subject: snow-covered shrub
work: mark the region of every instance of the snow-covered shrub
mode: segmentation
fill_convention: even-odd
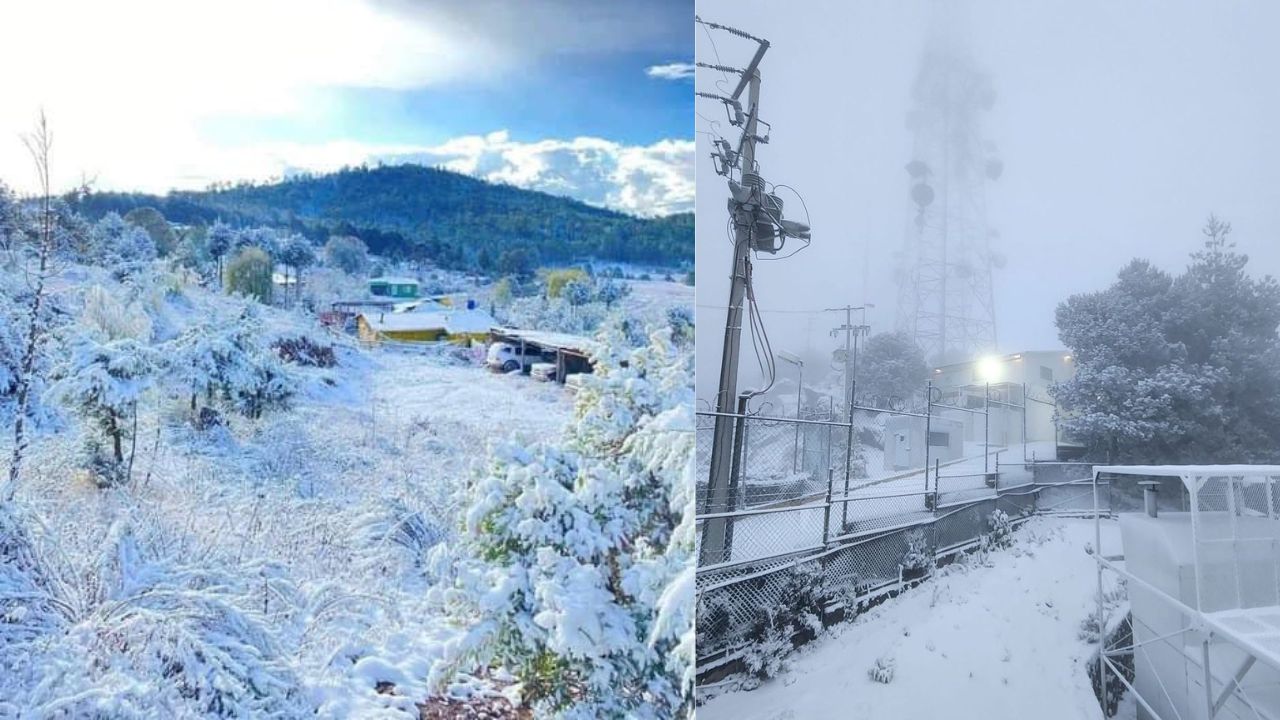
[[[789,623],[771,617],[764,630],[745,650],[742,657],[748,676],[744,684],[744,689],[753,689],[758,686],[760,681],[779,676],[789,668],[787,658],[794,649],[793,634]]]
[[[896,667],[896,662],[894,658],[890,656],[882,656],[877,659],[873,665],[868,671],[868,675],[870,679],[876,682],[887,684],[892,682],[894,678]]]
[[[667,323],[672,331],[673,341],[681,345],[693,342],[694,334],[694,316],[691,308],[681,305],[670,307],[666,313]]]
[[[430,596],[457,620],[462,633],[434,674],[437,685],[473,665],[504,665],[520,678],[524,697],[542,714],[576,718],[671,717],[692,712],[693,650],[692,355],[674,348],[667,332],[655,333],[647,347],[628,352],[614,329],[603,334],[594,372],[577,396],[574,421],[557,445],[501,446],[494,450],[488,472],[471,484],[460,540],[431,554],[436,582]]]
[[[34,717],[153,717],[161,707],[169,717],[306,717],[299,680],[282,654],[264,617],[258,612],[249,580],[256,575],[239,568],[232,574],[194,568],[156,554],[136,534],[129,518],[118,520],[101,540],[101,555],[84,563],[60,551],[39,520],[0,507],[0,684],[7,702]]]
[[[357,545],[366,551],[366,558],[374,564],[379,572],[387,571],[387,559],[399,554],[407,566],[418,567],[425,564],[428,553],[446,537],[446,529],[427,517],[423,512],[411,509],[398,499],[386,499],[378,502],[376,506],[363,514],[357,519],[356,526]]]
[[[1009,516],[1003,511],[997,509],[990,514],[988,521],[989,530],[987,536],[991,548],[1007,548],[1012,546],[1012,526]]]
[[[824,605],[832,597],[821,562],[811,561],[796,566],[783,575],[784,582],[772,602],[760,605],[747,637],[750,643],[744,656],[749,674],[761,679],[772,677],[785,668],[785,658],[794,648],[793,641],[800,633],[820,634],[824,628]]]
[[[7,399],[17,391],[23,351],[23,321],[25,313],[11,289],[6,277],[0,277],[0,401]]]
[[[931,570],[934,565],[934,555],[926,534],[923,528],[916,528],[907,532],[904,537],[907,544],[907,549],[900,562],[905,573],[916,574],[924,574]]]

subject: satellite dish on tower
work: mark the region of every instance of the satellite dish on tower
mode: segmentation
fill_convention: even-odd
[[[922,182],[914,185],[911,190],[911,196],[915,203],[922,209],[929,206],[934,201],[934,190],[927,184]]]

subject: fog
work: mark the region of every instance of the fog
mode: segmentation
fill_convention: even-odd
[[[1280,5],[1262,3],[965,2],[965,36],[978,63],[991,77],[998,99],[984,118],[986,137],[997,145],[1004,175],[986,186],[986,220],[999,234],[991,246],[1008,260],[993,276],[999,352],[1060,348],[1052,318],[1056,305],[1071,294],[1104,288],[1128,259],[1144,256],[1166,270],[1179,271],[1204,240],[1199,231],[1210,211],[1232,222],[1237,249],[1249,254],[1252,274],[1280,274],[1280,48]],[[736,0],[698,0],[697,13],[705,20],[728,24],[771,41],[762,65],[761,118],[772,124],[771,141],[756,151],[761,173],[768,182],[794,186],[807,206],[813,230],[812,246],[790,258],[755,262],[754,287],[773,349],[826,357],[837,341],[827,334],[844,316],[792,312],[871,302],[867,317],[874,333],[894,328],[896,296],[893,253],[902,247],[910,216],[906,163],[912,159],[912,135],[904,124],[912,86],[936,2],[809,2],[798,4]],[[736,142],[738,135],[715,100],[697,101],[697,397],[712,400],[718,378],[732,248],[726,232],[726,185],[711,163],[710,120],[720,121],[715,130]],[[755,45],[723,33],[708,34],[697,28],[697,60],[744,67]],[[739,388],[759,386],[759,371],[747,340]],[[718,93],[719,72],[699,69],[696,88]],[[788,218],[804,219],[799,200],[783,192]],[[780,377],[791,370],[779,362]]]

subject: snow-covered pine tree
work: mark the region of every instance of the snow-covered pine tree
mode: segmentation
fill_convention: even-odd
[[[258,417],[265,410],[286,405],[296,391],[296,383],[275,351],[268,344],[261,329],[261,317],[252,302],[236,306],[235,312],[218,314],[208,325],[192,325],[166,347],[165,355],[169,358],[170,375],[189,391],[189,407],[194,415],[201,396],[208,402],[219,400],[226,403],[229,408],[250,417]]]
[[[146,314],[118,303],[105,289],[95,286],[87,291],[81,322],[73,328],[53,373],[57,379],[50,389],[51,396],[83,417],[98,434],[86,437],[86,465],[98,483],[105,486],[127,481],[128,441],[133,438],[139,399],[153,381],[161,359],[149,345],[150,323]],[[111,448],[108,455],[104,443]]]
[[[519,677],[524,697],[543,715],[574,718],[671,717],[690,713],[694,662],[692,466],[692,355],[670,343],[669,331],[654,333],[648,346],[628,352],[616,326],[601,336],[595,371],[577,397],[574,420],[559,443],[524,447],[508,444],[495,449],[488,472],[471,484],[461,538],[432,552],[432,568],[437,580],[430,597],[456,617],[461,635],[432,680],[442,684],[453,672],[490,664],[508,667]]]
[[[1107,290],[1073,296],[1059,306],[1056,319],[1062,341],[1071,349],[1076,376],[1055,386],[1061,430],[1088,446],[1091,457],[1119,462],[1212,462],[1273,461],[1280,457],[1280,379],[1280,287],[1273,278],[1252,279],[1245,272],[1247,256],[1237,253],[1229,239],[1230,225],[1211,217],[1205,228],[1206,241],[1184,274],[1174,277],[1141,260],[1131,261]]]
[[[91,227],[85,255],[82,259],[86,263],[108,268],[116,278],[125,278],[135,274],[157,256],[156,246],[150,235],[142,228],[127,222],[118,214],[110,211]]]
[[[868,338],[858,363],[859,373],[857,391],[860,401],[879,407],[902,406],[923,397],[923,378],[928,377],[928,370],[923,352],[909,335],[900,332],[890,333],[878,333]]]

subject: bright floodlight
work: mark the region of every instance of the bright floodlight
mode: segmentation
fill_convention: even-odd
[[[999,381],[1002,371],[1003,364],[1000,358],[995,356],[986,356],[979,359],[977,368],[979,375],[984,382],[991,383]]]

